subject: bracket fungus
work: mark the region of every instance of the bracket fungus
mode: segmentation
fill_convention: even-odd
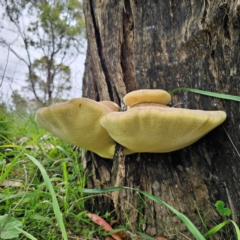
[[[222,123],[226,118],[226,113],[222,111],[211,111],[195,110],[176,108],[171,108],[165,105],[170,102],[171,97],[168,93],[162,90],[142,90],[129,93],[124,98],[126,105],[131,108],[125,112],[112,112],[105,115],[100,119],[101,124],[108,132],[113,139],[124,147],[125,147],[124,153],[129,154],[137,152],[144,152],[161,153],[174,151],[183,148],[192,144],[198,140],[210,131]]]
[[[144,104],[148,103],[165,105],[169,104],[169,103],[171,100],[171,95],[167,92],[163,90],[159,90],[153,89],[150,90],[146,89],[141,89],[143,90],[139,90],[133,91],[125,95],[125,96],[123,99],[125,104],[130,108],[131,108],[140,104]]]
[[[170,94],[163,90],[139,90],[128,93],[123,99],[128,108],[126,112],[120,112],[120,107],[112,101],[105,101],[97,102],[93,100],[85,98],[79,98],[73,99],[67,102],[42,108],[37,111],[35,120],[41,126],[58,137],[70,143],[96,153],[100,156],[106,158],[113,158],[116,142],[123,146],[126,155],[138,152],[146,152],[159,153],[175,151],[190,145],[198,140],[214,128],[221,124],[226,118],[226,113],[222,111],[208,111],[173,108],[167,106],[171,99]]]
[[[113,111],[116,111],[120,108],[114,103],[109,101],[97,102],[93,100],[85,98],[76,98],[66,102],[39,109],[36,114],[35,121],[41,126],[58,137],[72,144],[94,152],[100,156],[106,158],[112,158],[114,154],[115,148],[115,144],[114,140],[110,137],[107,131],[101,126],[100,122],[100,118],[105,115]]]

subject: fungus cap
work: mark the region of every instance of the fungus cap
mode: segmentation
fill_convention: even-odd
[[[148,152],[159,153],[175,151],[190,145],[198,140],[214,128],[221,124],[226,118],[226,113],[222,111],[210,111],[194,110],[175,108],[170,108],[154,107],[148,106],[150,107],[139,107],[133,108],[125,112],[113,113],[115,112],[109,113],[103,116],[100,121],[102,125],[108,132],[113,139],[120,144],[125,147],[125,154],[130,154],[136,152]]]
[[[69,101],[62,103],[39,109],[36,114],[35,121],[41,126],[58,137],[72,144],[94,152],[102,157],[109,158],[113,158],[114,153],[115,149],[115,143],[104,128],[100,125],[100,118],[106,114],[111,112],[110,108],[106,107],[105,105],[90,99],[84,98],[76,98]]]
[[[163,90],[157,89],[159,90],[153,89],[141,89],[143,90],[139,90],[133,91],[125,95],[125,96],[123,99],[125,104],[129,107],[131,107],[137,104],[142,103],[157,103],[165,105],[169,104],[169,103],[171,100],[171,95],[167,92]]]

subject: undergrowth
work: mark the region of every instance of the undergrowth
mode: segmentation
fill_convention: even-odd
[[[106,234],[101,227],[98,228],[87,216],[87,212],[85,208],[86,201],[97,194],[103,194],[124,189],[130,189],[127,187],[120,187],[103,190],[93,189],[84,189],[87,179],[82,166],[78,160],[81,155],[81,150],[76,150],[70,145],[66,143],[46,132],[35,124],[33,115],[29,114],[19,114],[15,112],[10,113],[0,108],[0,238],[3,239],[75,239],[93,239],[93,236]],[[186,225],[189,230],[197,240],[212,239],[212,235],[224,228],[229,224],[233,224],[236,239],[240,240],[240,232],[238,227],[235,222],[227,218],[231,213],[230,209],[226,208],[223,202],[218,201],[215,206],[217,211],[226,219],[221,223],[216,223],[214,228],[210,229],[205,233],[200,233],[199,231],[187,217],[161,200],[146,192],[141,191],[137,189],[132,189],[141,195],[151,200],[168,208],[178,216]],[[142,233],[136,233],[146,239],[154,239]]]
[[[61,239],[62,231],[58,220],[62,216],[64,228],[68,230],[68,238],[76,236],[80,236],[80,233],[85,231],[86,225],[88,228],[87,237],[91,239],[90,232],[96,231],[90,229],[95,225],[86,217],[85,206],[85,201],[83,196],[82,189],[85,185],[86,179],[82,166],[78,161],[81,154],[78,150],[74,150],[70,145],[53,136],[37,126],[32,115],[18,115],[14,113],[10,113],[2,112],[0,118],[0,178],[0,239],[26,239],[24,234],[20,234],[21,229],[37,239]],[[49,189],[40,168],[37,165],[37,161],[46,171],[46,175],[50,180],[50,184],[53,188],[52,193]],[[60,205],[58,211],[54,208],[56,204]],[[20,230],[13,229],[16,225]],[[56,201],[52,202],[55,196]]]

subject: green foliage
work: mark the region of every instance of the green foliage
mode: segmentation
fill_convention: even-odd
[[[51,60],[46,56],[43,57],[35,60],[32,65],[33,72],[32,73],[31,78],[34,79],[35,86],[41,91],[43,96],[42,99],[44,99],[44,103],[48,103],[48,104],[58,102],[60,102],[62,97],[61,97],[66,91],[71,89],[71,71],[69,67],[70,66],[65,65],[62,63],[57,64],[54,60]],[[49,84],[47,80],[46,82],[46,76],[48,76],[48,74],[49,68],[53,74],[57,72],[57,76],[55,75],[57,82],[53,85],[57,88],[56,89],[53,93],[54,98],[52,98],[50,102],[48,100],[49,88]]]
[[[80,2],[75,0],[71,0],[66,2],[56,1],[55,4],[51,4],[48,2],[40,2],[39,8],[40,10],[40,15],[39,13],[40,18],[41,26],[45,31],[52,31],[53,27],[56,34],[60,35],[65,34],[73,37],[77,35],[82,32],[83,26],[83,18],[81,12],[78,11],[83,8]],[[70,25],[68,21],[69,16],[66,15],[71,15],[72,22]]]
[[[145,239],[151,240],[155,240],[155,238],[151,237],[148,235],[141,232],[136,232],[137,234]]]
[[[84,229],[94,226],[87,217],[85,209],[85,200],[81,189],[85,186],[86,180],[82,165],[78,163],[78,159],[81,154],[77,151],[73,150],[72,146],[47,133],[42,129],[37,127],[32,115],[15,115],[12,113],[8,115],[14,118],[10,131],[8,139],[4,140],[0,146],[0,184],[7,180],[20,186],[6,186],[0,188],[0,216],[8,215],[11,221],[21,222],[21,225],[15,225],[17,228],[13,230],[9,224],[0,229],[1,239],[4,239],[5,233],[11,233],[8,239],[16,238],[19,239],[23,235],[29,239],[56,239],[66,238],[66,229],[73,234],[83,236],[83,232],[91,239],[90,235],[97,231],[93,230],[87,231]],[[9,119],[7,114],[6,120]],[[82,223],[79,227],[80,221]]]
[[[65,227],[59,205],[57,199],[56,194],[53,187],[50,179],[47,173],[43,167],[38,160],[31,156],[27,154],[26,155],[39,169],[40,170],[45,183],[50,193],[52,198],[53,210],[56,218],[61,230],[63,239],[66,240],[67,240],[67,235]]]
[[[0,109],[0,145],[6,140],[7,140],[9,134],[9,130],[11,123],[11,119],[9,118],[7,118],[6,114],[6,110],[1,108]]]
[[[37,239],[27,232],[21,229],[22,228],[15,227],[16,231],[17,230],[21,233],[22,233],[27,237],[32,240],[37,240]]]
[[[22,225],[21,221],[17,220],[14,218],[6,214],[2,216],[0,216],[0,223],[1,229],[3,226],[3,228],[0,235],[1,237],[1,239],[11,239],[19,237],[20,231],[15,227],[22,227]]]
[[[230,216],[231,214],[231,210],[229,208],[225,208],[225,203],[223,201],[219,200],[215,203],[216,210],[223,216]]]
[[[80,0],[72,0],[64,1],[60,0],[46,1],[38,0],[34,1],[24,0],[19,1],[17,0],[8,1],[0,0],[1,5],[5,10],[4,17],[14,25],[18,34],[16,37],[24,49],[27,57],[23,58],[14,47],[14,45],[10,45],[5,38],[0,39],[0,44],[5,47],[17,57],[22,62],[26,64],[28,71],[26,75],[26,85],[22,89],[22,93],[31,91],[35,97],[24,102],[27,104],[31,101],[32,105],[38,105],[43,106],[51,104],[62,98],[62,96],[68,97],[71,86],[71,74],[69,62],[73,62],[80,53],[84,52],[85,38],[85,29],[83,12],[82,8],[82,4]],[[26,95],[20,95],[16,92],[12,100],[26,100]],[[33,56],[32,52],[37,52],[38,57]],[[29,19],[23,23],[23,19]],[[30,14],[31,18],[28,17]]]
[[[11,99],[12,97],[12,102],[16,111],[20,113],[21,111],[21,113],[25,113],[28,108],[28,104],[26,100],[27,99],[24,99],[18,91],[14,91],[12,94]]]

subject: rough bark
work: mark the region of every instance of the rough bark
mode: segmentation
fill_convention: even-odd
[[[220,0],[164,0],[160,1],[150,0],[94,0],[84,0],[84,8],[88,38],[88,48],[85,72],[83,82],[83,96],[97,100],[112,100],[119,104],[126,93],[138,89],[163,89],[170,91],[177,87],[188,87],[240,96],[240,5],[237,0],[224,1]],[[158,197],[189,217],[198,228],[204,232],[204,228],[198,215],[199,210],[208,228],[221,219],[214,207],[214,203],[218,200],[223,200],[233,212],[232,218],[238,223],[238,218],[236,214],[240,212],[240,157],[237,151],[240,146],[240,104],[237,102],[217,99],[182,91],[173,95],[172,103],[175,107],[210,110],[226,110],[228,117],[223,125],[215,129],[195,144],[181,150],[164,154],[136,154],[126,157],[125,164],[125,179],[124,185],[144,190]],[[193,238],[183,223],[166,208],[140,196],[135,192],[129,191],[119,192],[119,204],[117,214],[122,224],[129,223],[132,230],[139,229],[152,236],[164,236],[170,239],[186,239],[183,235]],[[88,179],[88,187],[106,188],[112,186],[116,183],[113,177],[114,172],[111,160],[102,159],[94,154],[88,154],[86,169],[93,174]],[[112,198],[106,195],[97,197],[92,200],[92,211],[103,213],[114,210]]]

